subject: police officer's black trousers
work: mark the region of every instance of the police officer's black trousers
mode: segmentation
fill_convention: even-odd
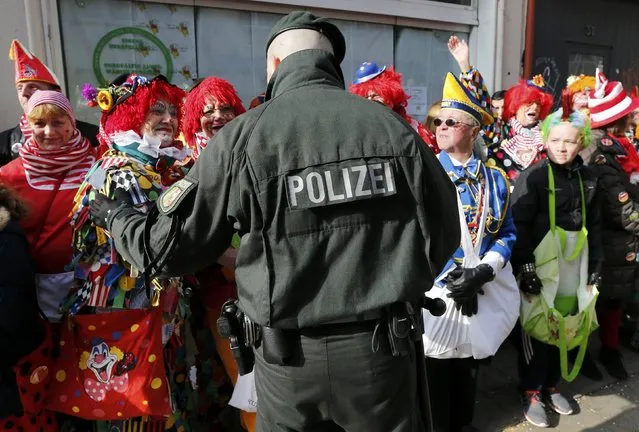
[[[411,344],[411,356],[393,357],[387,352],[373,352],[371,346],[374,324],[370,325],[350,325],[300,331],[300,347],[291,366],[282,366],[265,363],[261,348],[256,350],[255,376],[258,402],[257,432],[291,432],[295,431],[314,432],[420,432],[424,431],[418,404],[414,349]]]
[[[480,361],[471,358],[435,359],[426,357],[426,362],[429,391],[434,430],[436,432],[462,432],[463,428],[471,425],[473,419],[476,395],[478,372]]]

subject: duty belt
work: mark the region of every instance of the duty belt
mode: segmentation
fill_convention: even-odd
[[[217,323],[219,333],[224,338],[229,339],[231,350],[237,362],[240,376],[251,372],[255,361],[253,349],[262,346],[262,354],[267,363],[282,365],[290,365],[300,344],[299,335],[311,336],[353,333],[363,331],[372,331],[371,348],[373,352],[383,351],[395,356],[405,356],[410,354],[412,341],[418,334],[421,340],[420,319],[421,308],[416,310],[408,303],[398,302],[384,308],[363,313],[353,317],[335,320],[315,326],[298,329],[282,329],[260,326],[254,323],[239,309],[237,300],[229,300],[224,304],[221,315]]]

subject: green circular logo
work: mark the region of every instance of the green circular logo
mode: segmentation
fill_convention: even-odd
[[[102,37],[95,48],[93,56],[93,69],[97,80],[100,85],[106,85],[122,73],[136,73],[143,75],[151,76],[162,74],[171,82],[173,71],[173,62],[169,51],[162,41],[153,34],[143,29],[132,27],[125,27],[113,30]]]

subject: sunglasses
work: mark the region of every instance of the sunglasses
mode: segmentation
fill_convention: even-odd
[[[433,124],[437,127],[442,126],[440,125],[444,124],[448,127],[449,127],[453,128],[458,126],[459,125],[466,125],[471,127],[475,126],[470,124],[462,122],[452,118],[449,118],[445,120],[443,120],[440,118],[436,118],[433,122]]]

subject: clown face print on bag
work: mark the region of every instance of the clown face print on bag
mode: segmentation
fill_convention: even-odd
[[[151,310],[125,310],[93,315],[78,315],[64,320],[60,342],[60,356],[56,362],[53,385],[50,397],[49,409],[90,420],[120,420],[141,416],[167,416],[171,413],[162,344],[162,311],[158,308]]]
[[[121,393],[126,393],[129,386],[128,371],[132,370],[136,364],[136,359],[134,353],[123,353],[118,347],[109,348],[106,342],[96,339],[93,347],[90,353],[83,352],[80,362],[80,369],[91,371],[95,376],[84,379],[84,389],[87,395],[92,399],[99,402],[103,401],[107,396],[110,391]]]

